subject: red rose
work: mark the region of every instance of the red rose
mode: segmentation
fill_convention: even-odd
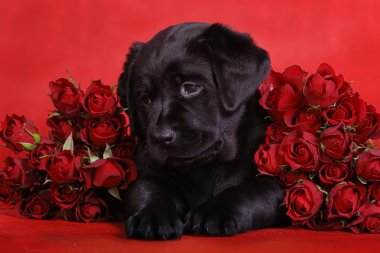
[[[331,127],[325,129],[320,136],[320,143],[323,154],[329,156],[321,159],[327,161],[333,159],[339,159],[339,160],[343,159],[347,160],[351,159],[353,146],[352,135],[346,131],[343,124],[338,124],[338,125]]]
[[[85,94],[81,100],[83,107],[88,113],[90,115],[94,117],[113,115],[116,109],[117,101],[110,86],[103,85],[100,80],[97,81],[93,81],[87,90]]]
[[[84,121],[84,127],[81,129],[80,136],[83,141],[89,145],[92,145],[96,147],[105,147],[107,144],[111,146],[117,142],[124,134],[124,127],[125,121],[124,116],[118,115],[113,117],[107,118],[89,118]]]
[[[134,159],[135,148],[135,144],[133,139],[131,138],[126,138],[125,140],[117,144],[113,151],[114,158],[115,157],[126,159]]]
[[[4,169],[0,172],[0,174],[3,174],[5,179],[8,183],[9,185],[16,186],[27,186],[32,184],[32,178],[33,180],[31,173],[28,173],[27,168],[27,163],[26,159],[16,158],[10,157],[6,157],[5,160],[5,165]]]
[[[65,185],[51,184],[50,190],[51,192],[51,196],[54,202],[59,206],[66,209],[69,209],[75,206],[78,200],[82,197],[83,193],[80,188],[72,185]]]
[[[373,106],[369,105],[371,106],[367,106],[367,111],[363,120],[359,123],[357,128],[356,129],[354,137],[354,141],[359,144],[364,143],[369,139],[373,138],[375,139],[380,137],[380,114],[376,113],[376,109]]]
[[[262,96],[259,101],[263,108],[268,109],[275,120],[281,120],[284,113],[290,109],[299,108],[303,103],[302,89],[302,85],[306,72],[304,72],[297,66],[293,66],[284,71],[284,74],[279,73],[272,71],[270,73],[263,83],[259,89]]]
[[[21,198],[21,193],[9,185],[4,176],[0,174],[0,210],[5,210],[14,208],[16,204]]]
[[[335,185],[330,191],[328,197],[327,205],[328,209],[328,218],[332,218],[337,217],[350,219],[355,215],[360,212],[366,202],[366,188],[362,186],[356,185],[351,182],[346,182],[348,183],[343,183]]]
[[[281,143],[279,151],[283,156],[286,163],[290,166],[293,171],[298,169],[306,172],[310,172],[318,169],[319,160],[318,157],[318,138],[314,135],[308,132],[304,132],[300,133],[296,132],[292,132],[286,136]]]
[[[280,145],[278,144],[262,144],[256,152],[254,158],[255,163],[258,167],[259,172],[263,174],[270,175],[279,175],[282,171],[283,170],[282,166],[286,164],[281,154],[278,153]]]
[[[137,178],[138,172],[137,174],[137,169],[135,161],[130,159],[123,159],[124,165],[125,174],[126,174],[124,179],[122,183],[120,184],[118,188],[122,190],[128,189],[127,188],[131,182],[135,181]]]
[[[365,117],[366,113],[366,103],[361,99],[357,93],[355,95],[348,97],[344,98],[334,107],[328,108],[323,111],[323,115],[328,123],[331,125],[336,125],[342,122],[347,126],[350,126],[361,123]]]
[[[322,192],[318,190],[317,186],[312,182],[308,180],[305,180],[301,182],[286,190],[285,203],[287,210],[287,214],[294,222],[299,223],[304,223],[307,221],[318,212],[323,202],[323,196]]]
[[[21,203],[20,204],[20,212],[21,216],[29,218],[41,219],[43,218],[52,217],[55,213],[56,210],[51,203],[50,192],[47,190],[43,190],[43,191],[35,193],[30,195]]]
[[[33,150],[29,153],[28,166],[32,168],[38,168],[42,159],[47,157],[54,153],[56,147],[56,143],[52,143],[48,142],[50,143],[44,143],[39,145]]]
[[[73,210],[72,208],[72,213],[73,219],[77,221],[86,222],[94,222],[103,221],[107,220],[108,216],[108,207],[105,201],[98,197],[94,196],[85,196],[87,197],[83,198],[77,202],[77,204]]]
[[[99,159],[94,162],[93,163],[82,168],[81,169],[82,174],[85,182],[86,189],[93,187],[91,186],[112,188],[120,184],[124,179],[126,175],[125,168],[125,164],[122,159],[112,158],[107,159]]]
[[[334,230],[332,231],[340,230],[344,228],[344,223],[338,218],[327,219],[327,210],[323,210],[318,213],[312,217],[306,222],[306,226],[311,229],[320,230],[330,230],[328,231]]]
[[[306,173],[302,171],[298,170],[291,170],[289,171],[283,171],[280,175],[280,182],[283,186],[287,187],[291,187],[292,186],[300,180],[304,180],[308,179],[308,177]]]
[[[309,104],[314,105],[318,105],[322,108],[326,108],[331,105],[338,101],[339,95],[339,89],[344,85],[344,79],[342,75],[336,76],[334,70],[328,64],[322,63],[319,67],[316,74],[310,76],[305,86],[304,91],[304,95]]]
[[[64,143],[71,133],[75,132],[73,127],[70,121],[66,119],[61,116],[52,116],[47,120],[47,124],[50,129],[49,134],[50,138],[59,142]],[[75,137],[75,136],[76,135],[72,136]]]
[[[368,181],[379,181],[380,179],[380,149],[370,149],[367,151],[365,151],[360,154],[358,159],[357,161],[356,172],[359,176]]]
[[[71,183],[75,181],[79,181],[80,180],[78,168],[80,167],[80,162],[79,158],[73,156],[69,150],[65,150],[55,154],[49,157],[44,158],[41,160],[40,169],[46,171],[51,178],[54,182],[60,184]]]
[[[294,109],[286,112],[284,116],[284,121],[287,127],[291,128],[292,129],[296,129],[299,131],[305,131],[314,132],[320,129],[324,121],[321,113],[319,110],[313,109],[308,110],[304,111],[299,111],[298,109]]]
[[[38,140],[35,138],[39,138],[38,131],[36,127],[33,122],[29,121],[28,122],[24,116],[18,116],[14,114],[11,117],[7,115],[5,120],[2,124],[2,130],[0,134],[1,139],[12,149],[16,152],[23,151],[24,147],[29,150],[35,148],[35,145]],[[35,137],[31,136],[35,133]],[[24,146],[21,144],[24,143]]]
[[[319,173],[319,177],[322,182],[328,184],[334,184],[339,183],[346,180],[349,177],[350,173],[350,167],[345,163],[332,163],[328,164],[323,164],[320,168]]]
[[[377,205],[380,206],[380,183],[373,183],[375,184],[371,184],[368,188],[368,193],[367,198],[369,202],[372,202]]]
[[[81,90],[77,88],[69,81],[66,79],[62,78],[53,82],[53,81],[49,83],[49,87],[51,91],[51,98],[54,105],[58,110],[59,112],[68,117],[76,117],[80,116],[81,108],[82,110],[80,103],[80,99],[83,94]]]
[[[290,132],[290,129],[282,122],[274,122],[266,128],[266,139],[265,143],[267,144],[280,143],[282,140],[286,135],[286,134]]]
[[[355,220],[348,226],[353,232],[358,233],[364,232],[375,233],[380,233],[380,207],[376,205],[371,205],[371,204],[366,206],[366,207],[357,219]]]

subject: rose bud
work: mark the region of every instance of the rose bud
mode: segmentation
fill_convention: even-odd
[[[357,161],[357,165],[355,169],[357,174],[362,178],[368,181],[379,181],[380,179],[380,149],[370,149],[366,151],[365,151],[360,154],[358,159]]]
[[[291,109],[298,108],[303,104],[302,88],[298,87],[300,82],[295,82],[293,77],[292,83],[288,83],[291,78],[286,78],[280,73],[275,72],[271,71],[268,77],[264,81],[261,87],[260,86],[260,91],[262,96],[259,101],[263,108],[270,111],[271,114],[275,120],[281,120],[285,112]]]
[[[359,217],[350,224],[347,226],[355,233],[367,232],[372,233],[380,233],[380,208],[379,206],[370,204],[366,206],[366,207],[362,212]]]
[[[74,132],[74,128],[69,120],[66,119],[61,116],[52,116],[47,120],[47,124],[50,129],[49,134],[49,135],[51,139],[59,142],[64,143],[69,136]]]
[[[93,187],[91,186],[112,188],[120,184],[124,179],[126,175],[125,169],[123,161],[122,159],[112,158],[106,159],[99,159],[89,165],[85,166],[81,168],[81,172],[85,182],[86,189]]]
[[[280,182],[283,186],[288,187],[290,187],[297,183],[300,180],[304,180],[308,179],[308,177],[306,173],[299,170],[292,170],[288,171],[283,171],[280,175]]]
[[[306,172],[310,172],[314,170],[317,170],[319,162],[318,155],[318,138],[311,133],[307,132],[297,133],[299,132],[292,132],[282,139],[281,145],[279,151],[283,156],[286,163],[290,166],[293,171],[298,169]]]
[[[117,144],[113,151],[114,158],[115,157],[126,159],[134,159],[135,155],[135,143],[133,139],[131,138],[125,138],[124,141],[121,142]]]
[[[75,181],[80,181],[80,177],[78,169],[80,166],[80,160],[78,157],[74,157],[68,149],[63,151],[52,155],[52,156],[41,159],[41,163],[39,167],[42,170],[46,171],[53,181],[59,184],[71,183]]]
[[[94,196],[86,196],[86,197],[79,200],[73,210],[74,213],[72,215],[76,221],[85,222],[96,222],[103,221],[107,220],[108,214],[108,207],[105,201],[98,197]]]
[[[328,164],[323,164],[320,168],[319,173],[319,177],[322,182],[328,184],[334,184],[339,183],[346,180],[350,175],[350,170],[349,166],[345,163],[332,163]]]
[[[371,184],[368,188],[368,193],[367,197],[368,201],[377,205],[380,206],[380,183],[373,183],[375,184]]]
[[[16,186],[27,186],[32,184],[32,181],[33,177],[30,172],[29,174],[27,171],[27,163],[26,159],[16,158],[10,157],[6,157],[5,160],[5,165],[4,169],[0,171],[0,174],[2,174],[9,185]]]
[[[8,182],[6,181],[4,176],[0,174],[0,210],[5,210],[14,208],[16,204],[21,198],[21,193],[10,186]]]
[[[364,118],[361,122],[356,129],[354,137],[354,141],[359,144],[363,144],[364,143],[369,139],[373,138],[376,139],[380,137],[380,114],[376,113],[376,109],[372,106],[367,106],[367,112]]]
[[[318,190],[317,186],[312,182],[308,180],[304,180],[298,183],[291,188],[287,189],[285,199],[285,204],[287,208],[287,214],[295,223],[299,223],[303,224],[307,221],[318,212],[323,202],[323,196],[322,192]]]
[[[41,219],[51,217],[54,215],[56,210],[51,203],[50,191],[46,190],[42,190],[44,191],[37,192],[30,195],[21,203],[20,208],[20,212],[21,216],[29,218]]]
[[[282,139],[290,132],[290,129],[282,122],[275,122],[273,123],[267,127],[266,132],[266,139],[265,143],[268,144],[281,143]]]
[[[291,129],[296,129],[299,131],[305,131],[314,132],[320,129],[324,121],[322,115],[320,111],[315,109],[311,109],[306,111],[299,111],[298,109],[294,109],[286,112],[284,116],[284,121],[287,127]]]
[[[53,81],[49,83],[49,87],[51,92],[51,98],[54,105],[60,113],[68,117],[76,117],[80,116],[81,109],[80,99],[83,94],[83,92],[72,83],[66,79],[61,78],[53,82]]]
[[[1,123],[2,129],[0,133],[0,137],[10,148],[16,152],[19,152],[25,150],[33,150],[40,141],[40,135],[38,134],[38,130],[34,123],[26,120],[25,116],[18,116],[14,114],[11,116],[7,115],[5,121]]]
[[[327,128],[321,133],[320,138],[320,142],[322,153],[328,156],[320,158],[325,162],[329,162],[333,159],[337,159],[342,160],[342,159],[349,160],[351,159],[353,146],[352,135],[346,131],[343,124],[339,124],[332,127]]]
[[[258,168],[259,172],[266,175],[270,175],[274,176],[276,175],[280,175],[283,169],[282,167],[286,164],[284,160],[282,155],[278,152],[279,150],[280,145],[278,144],[262,144],[256,152],[254,156],[254,161]]]
[[[47,157],[53,154],[56,148],[56,144],[53,142],[46,142],[48,143],[43,143],[39,145],[33,150],[29,153],[28,166],[31,168],[38,168],[42,159]]]
[[[366,202],[366,191],[365,187],[357,185],[351,182],[346,182],[348,183],[343,183],[335,185],[330,191],[328,197],[327,205],[328,209],[328,218],[332,218],[336,217],[349,219],[360,212]]]
[[[116,143],[124,134],[124,129],[125,121],[124,117],[120,115],[116,115],[116,116],[108,118],[89,118],[84,121],[84,126],[81,130],[80,135],[81,138],[86,144],[95,146],[96,147],[105,147],[107,143],[110,146]]]
[[[311,75],[306,83],[304,90],[304,95],[309,104],[313,105],[317,105],[322,108],[326,108],[331,105],[338,101],[339,95],[339,89],[344,85],[344,79],[342,75],[336,76],[334,70],[328,64],[322,63],[319,67],[316,74]]]
[[[83,196],[83,193],[80,188],[77,187],[73,185],[65,185],[51,184],[50,188],[51,194],[51,196],[54,202],[59,206],[66,209],[69,209],[74,207],[79,199]]]
[[[96,117],[113,115],[116,109],[117,104],[117,100],[113,94],[111,87],[106,85],[102,84],[100,80],[96,81],[93,81],[87,90],[81,101],[83,107],[91,117]]]
[[[357,93],[352,96],[343,98],[335,107],[329,108],[323,111],[323,115],[327,122],[331,125],[336,125],[342,122],[347,126],[357,125],[362,122],[365,117],[366,113],[366,103],[361,99]]]
[[[307,221],[306,222],[306,226],[311,229],[317,230],[332,231],[340,230],[344,228],[344,223],[338,218],[327,219],[327,210],[323,210],[318,213],[312,217]]]

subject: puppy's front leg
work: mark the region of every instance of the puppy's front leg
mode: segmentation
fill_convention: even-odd
[[[223,191],[214,198],[191,211],[186,215],[185,224],[187,231],[191,233],[217,235],[232,235],[246,231],[265,227],[289,225],[289,220],[285,215],[285,207],[281,206],[284,196],[284,190],[275,182],[271,179],[264,176],[261,176],[236,186],[228,188]]]
[[[183,212],[183,203],[181,203],[180,198],[177,196],[178,192],[173,190],[170,185],[159,179],[157,175],[154,177],[140,177],[134,184],[129,187],[126,198],[127,207],[126,208],[128,218],[126,224],[126,233],[129,238],[156,239],[163,239],[178,238],[182,236],[184,226],[180,217]]]

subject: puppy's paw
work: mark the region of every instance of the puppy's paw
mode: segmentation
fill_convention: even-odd
[[[245,230],[241,224],[241,219],[239,213],[233,210],[233,208],[210,202],[212,203],[206,203],[202,205],[194,210],[189,212],[186,216],[185,221],[185,230],[187,233],[204,234],[212,235],[217,236],[229,236],[245,231]]]
[[[128,238],[138,238],[150,240],[161,240],[181,238],[184,226],[175,208],[156,206],[150,206],[146,207],[136,214],[128,218],[126,225],[126,233]]]

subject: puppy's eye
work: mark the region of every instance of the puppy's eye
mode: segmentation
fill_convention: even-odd
[[[143,104],[148,105],[152,102],[151,101],[150,97],[146,94],[145,94],[141,96],[140,99],[140,100]]]
[[[202,86],[195,83],[190,82],[186,82],[182,84],[181,87],[180,91],[182,96],[187,97],[191,97],[196,95],[200,93],[203,88]]]

